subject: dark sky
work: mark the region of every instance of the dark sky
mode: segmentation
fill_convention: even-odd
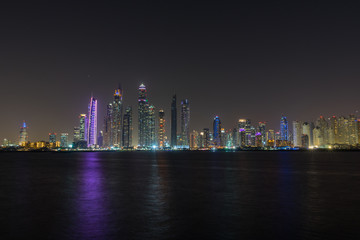
[[[0,137],[17,140],[21,120],[27,120],[29,127],[30,140],[47,139],[49,131],[73,133],[73,126],[78,124],[78,114],[86,112],[91,92],[99,99],[99,123],[101,127],[105,107],[118,83],[123,85],[125,105],[132,105],[135,111],[134,128],[137,133],[137,87],[142,82],[148,87],[149,99],[158,109],[164,108],[169,127],[171,96],[175,91],[179,99],[188,98],[191,105],[191,129],[200,129],[211,126],[214,115],[219,115],[225,128],[233,128],[238,118],[249,118],[255,121],[268,121],[271,128],[279,129],[280,114],[285,114],[289,120],[314,120],[320,115],[347,115],[359,109],[360,49],[360,7],[339,2],[334,5],[328,2],[318,3],[297,3],[286,4],[276,1],[259,2],[251,4],[227,4],[222,1],[185,2],[179,1],[156,2],[152,1],[124,3],[117,1],[112,3],[64,2],[39,4],[17,2],[12,6],[2,4],[0,12],[0,96],[1,100]]]

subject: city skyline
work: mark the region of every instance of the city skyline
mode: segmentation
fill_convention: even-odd
[[[88,107],[88,114],[79,114],[79,124],[73,128],[73,143],[75,148],[122,148],[126,149],[135,146],[146,149],[157,147],[193,148],[199,144],[203,144],[205,140],[199,140],[199,135],[203,135],[206,128],[202,132],[198,129],[190,128],[190,105],[188,99],[184,99],[179,103],[180,111],[180,116],[173,117],[177,109],[176,94],[171,98],[171,117],[170,122],[174,122],[180,125],[180,131],[176,131],[176,142],[175,146],[172,139],[173,131],[170,131],[170,136],[166,135],[165,114],[163,108],[157,111],[155,106],[149,103],[147,89],[143,82],[138,88],[138,124],[137,128],[139,142],[133,141],[134,130],[132,110],[132,106],[127,106],[123,115],[123,89],[119,86],[115,91],[113,101],[105,106],[106,110],[103,126],[98,127],[98,113],[98,100],[92,96]],[[269,129],[266,121],[257,122],[250,119],[239,119],[233,128],[225,129],[221,124],[219,115],[214,116],[213,131],[209,133],[213,147],[259,147],[272,146],[281,147],[292,146],[297,147],[330,146],[334,144],[345,144],[354,146],[358,144],[360,127],[357,116],[351,114],[346,116],[332,116],[328,118],[321,116],[313,122],[294,120],[289,124],[286,116],[281,115],[279,128]],[[49,141],[50,147],[67,147],[70,141],[68,133],[61,133],[59,143],[56,139],[56,133],[49,132]],[[28,139],[28,126],[24,120],[20,129],[19,146],[26,146]],[[9,138],[4,140],[9,143]]]

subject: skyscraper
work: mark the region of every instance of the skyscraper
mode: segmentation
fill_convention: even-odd
[[[129,106],[125,109],[125,113],[123,119],[122,143],[122,145],[124,148],[128,148],[132,146],[132,129],[133,131],[132,124],[132,108],[133,107]]]
[[[176,95],[173,95],[171,106],[171,147],[173,147],[177,146],[177,110],[176,99]]]
[[[88,147],[96,147],[97,141],[97,100],[93,97],[91,97],[88,110],[87,127],[86,133],[87,135],[87,141]]]
[[[139,140],[138,143],[140,147],[147,147],[147,142],[149,129],[148,124],[148,112],[149,108],[146,91],[146,88],[144,84],[139,85],[138,94],[138,136]]]
[[[349,118],[348,130],[349,144],[352,145],[357,145],[358,143],[358,126],[357,119],[355,115],[350,115]]]
[[[113,145],[113,139],[112,141],[113,133],[112,135],[113,126],[112,128],[113,122],[113,107],[112,103],[110,103],[107,105],[106,114],[104,118],[104,146],[107,147],[112,147]]]
[[[186,99],[181,101],[181,137],[182,141],[181,143],[182,147],[189,147],[190,129],[189,131],[190,117],[190,110],[189,101]]]
[[[160,148],[164,148],[165,134],[165,125],[164,110],[160,109],[162,110],[159,110],[159,123],[158,140],[158,147]]]
[[[308,137],[307,136],[308,144],[309,146],[313,146],[312,134],[312,130],[309,123],[308,122],[304,122],[303,125],[303,135],[307,135]]]
[[[257,131],[261,133],[261,135],[257,135],[258,137],[261,136],[261,147],[264,147],[266,144],[266,122],[259,122],[259,131]]]
[[[24,121],[20,129],[20,133],[19,144],[21,146],[25,146],[28,141],[28,137],[27,128],[26,122]]]
[[[221,122],[219,116],[217,116],[214,118],[213,127],[213,137],[214,147],[220,147],[221,145]]]
[[[68,146],[68,133],[61,133],[60,138],[60,147],[63,148],[67,148]]]
[[[121,135],[122,129],[122,120],[123,102],[122,98],[123,94],[120,85],[119,88],[115,90],[113,104],[112,102],[112,106],[111,123],[112,121],[111,128],[111,135],[112,145],[115,147],[119,147],[121,146],[121,142],[122,134]]]
[[[155,117],[156,119],[155,112],[155,107],[152,105],[150,105],[148,111],[148,123],[147,121],[148,129],[146,142],[146,146],[148,147],[152,147],[157,145],[156,136],[156,132]]]
[[[49,133],[49,142],[52,147],[55,146],[56,142],[56,133]]]
[[[73,138],[73,142],[75,142],[75,143],[80,141],[80,128],[78,127],[74,127]]]
[[[302,140],[303,130],[302,126],[303,126],[301,121],[296,121],[298,120],[294,121],[293,122],[293,141],[294,147],[301,147],[302,145]]]
[[[288,124],[287,120],[285,116],[282,116],[280,122],[280,140],[284,141],[288,141],[289,140],[288,137]]]
[[[87,122],[86,114],[80,114],[79,118],[80,126],[80,141],[84,141],[87,140],[86,131],[86,124],[87,126],[86,122]]]

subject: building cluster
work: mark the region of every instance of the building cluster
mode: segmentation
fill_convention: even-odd
[[[21,127],[18,145],[12,144],[6,138],[2,147],[16,146],[22,149],[79,149],[128,150],[134,149],[143,150],[158,149],[162,150],[181,149],[201,150],[212,149],[301,149],[324,148],[335,148],[339,149],[360,148],[360,124],[355,115],[325,118],[322,116],[314,122],[293,121],[291,130],[285,116],[281,116],[279,132],[267,128],[267,122],[258,122],[254,123],[249,119],[239,119],[231,130],[222,127],[220,116],[214,116],[212,128],[205,128],[199,131],[190,131],[190,105],[188,99],[184,99],[177,103],[177,96],[173,95],[171,102],[170,125],[170,132],[169,137],[165,131],[166,121],[166,114],[163,109],[156,110],[155,106],[149,103],[147,90],[145,85],[141,84],[138,89],[138,98],[137,105],[138,121],[137,126],[138,134],[138,144],[134,147],[133,138],[133,106],[123,106],[123,91],[121,87],[115,89],[112,101],[106,105],[106,111],[101,130],[98,126],[98,103],[96,98],[91,96],[87,112],[79,115],[79,125],[74,128],[73,141],[69,142],[69,133],[61,133],[59,139],[56,133],[49,133],[49,141],[29,142],[28,137],[28,127],[24,121]]]

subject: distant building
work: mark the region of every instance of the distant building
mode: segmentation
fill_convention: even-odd
[[[21,146],[25,146],[28,141],[28,137],[27,128],[26,122],[24,121],[20,129],[20,133],[19,144]]]
[[[217,116],[214,118],[213,125],[213,139],[214,147],[220,147],[221,145],[221,122],[219,116]]]
[[[296,121],[298,120],[294,121],[293,122],[293,143],[294,147],[301,147],[302,145],[302,140],[301,140],[303,133],[303,125],[301,121]]]
[[[91,97],[89,105],[89,108],[87,122],[86,136],[87,136],[86,140],[87,140],[88,147],[96,147],[97,141],[97,100],[93,97]]]
[[[358,124],[357,119],[355,115],[351,115],[349,116],[348,127],[348,135],[349,141],[348,139],[349,144],[353,146],[357,145],[359,141],[358,136]]]
[[[80,127],[74,127],[73,138],[73,142],[75,142],[75,143],[79,141],[80,141]]]
[[[181,101],[181,137],[182,141],[181,143],[182,147],[188,148],[189,147],[190,129],[189,131],[190,125],[190,110],[189,101],[186,99]]]
[[[147,121],[148,128],[146,145],[144,146],[148,147],[152,147],[157,145],[156,132],[156,124],[155,107],[152,105],[150,105],[148,111],[148,123]]]
[[[141,84],[138,89],[138,140],[138,145],[141,147],[145,148],[150,146],[150,135],[149,116],[149,105],[147,97],[147,92],[146,88],[144,84]]]
[[[165,118],[164,110],[160,109],[162,110],[159,110],[159,123],[158,140],[158,147],[160,148],[164,148],[165,146]]]
[[[112,103],[110,103],[107,105],[106,112],[104,119],[104,139],[103,139],[105,148],[106,147],[112,147],[113,145],[113,107]]]
[[[288,141],[289,140],[288,135],[289,134],[288,131],[288,122],[286,117],[284,116],[282,116],[280,122],[280,140],[284,141]]]
[[[128,148],[132,147],[132,133],[133,129],[132,124],[132,108],[133,107],[129,106],[125,109],[125,113],[123,119],[123,128],[122,135],[123,133],[122,142],[124,148]]]
[[[309,148],[309,136],[307,134],[303,134],[301,138],[301,143],[302,141],[301,147],[304,148]]]
[[[123,100],[123,95],[121,87],[119,85],[119,88],[115,90],[114,97],[114,99],[112,103],[111,126],[111,137],[112,143],[111,145],[115,147],[121,147],[122,132],[122,128],[123,120],[122,122],[123,110]]]
[[[171,106],[171,136],[170,143],[171,147],[173,147],[177,146],[177,110],[176,95],[173,95]]]
[[[60,138],[60,147],[63,148],[68,148],[68,133],[61,133]]]
[[[309,142],[309,146],[313,146],[312,137],[312,130],[309,123],[308,122],[304,122],[303,125],[303,135],[307,135],[308,137]]]
[[[87,118],[86,114],[81,114],[79,115],[80,131],[80,141],[86,141],[87,139],[86,132]]]

